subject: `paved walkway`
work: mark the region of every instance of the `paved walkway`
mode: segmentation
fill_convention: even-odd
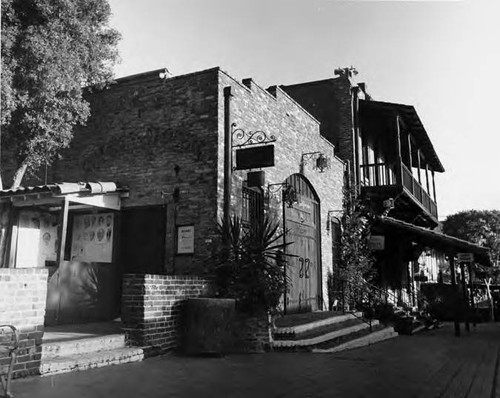
[[[500,324],[481,324],[467,334],[464,330],[461,338],[454,337],[453,325],[446,325],[442,329],[426,332],[413,336],[403,336],[371,346],[337,354],[277,353],[246,355],[234,355],[223,358],[180,357],[171,355],[149,359],[143,362],[109,367],[49,377],[36,377],[14,381],[13,388],[17,398],[49,398],[188,397],[288,397],[445,397],[500,398],[500,386],[496,385],[500,377],[498,366],[500,346]]]

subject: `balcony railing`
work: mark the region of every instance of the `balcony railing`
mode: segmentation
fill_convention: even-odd
[[[365,164],[360,166],[361,170],[361,186],[371,187],[395,185],[402,185],[433,217],[437,219],[437,206],[425,189],[422,186],[413,176],[410,170],[403,164],[401,164],[402,175],[401,176],[402,182],[397,181],[397,174],[394,164],[378,163],[371,164]]]
[[[410,170],[402,163],[402,183],[405,188],[416,198],[433,217],[437,219],[438,216],[437,211],[437,206],[425,189],[422,186],[413,176]]]

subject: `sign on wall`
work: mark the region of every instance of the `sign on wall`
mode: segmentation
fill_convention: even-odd
[[[372,250],[384,250],[385,246],[385,236],[381,235],[370,235],[368,243],[368,247]]]
[[[194,226],[177,226],[177,254],[190,254],[194,253]]]
[[[16,259],[16,268],[44,267],[47,261],[56,261],[57,219],[52,214],[35,211],[22,211],[19,216]]]
[[[71,261],[94,262],[103,262],[108,263],[112,262],[114,213],[99,213],[97,214],[91,214],[75,215],[73,221],[71,256]]]
[[[274,166],[275,162],[274,153],[274,145],[266,145],[262,146],[242,149],[236,149],[236,169],[241,170]]]

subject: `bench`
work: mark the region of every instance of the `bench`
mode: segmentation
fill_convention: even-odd
[[[19,343],[19,334],[17,329],[11,325],[0,325],[0,384],[6,397],[9,398],[11,397],[10,387],[14,365],[16,360],[17,351]]]

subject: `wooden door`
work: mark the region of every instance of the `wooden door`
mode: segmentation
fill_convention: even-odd
[[[293,255],[288,257],[287,274],[290,285],[287,291],[285,307],[286,313],[306,312],[320,309],[321,298],[320,294],[321,270],[319,240],[319,202],[314,192],[305,178],[300,175],[293,175],[286,180],[295,190],[298,202],[289,207],[285,203],[284,208],[285,229],[288,231],[286,237],[287,242],[293,242],[287,249],[287,253]]]

